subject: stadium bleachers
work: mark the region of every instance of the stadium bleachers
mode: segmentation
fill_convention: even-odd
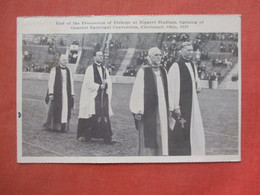
[[[237,63],[237,56],[233,54],[233,49],[236,45],[236,40],[230,39],[230,34],[226,34],[208,33],[207,35],[200,33],[174,33],[170,34],[158,33],[149,33],[129,34],[116,33],[112,35],[110,48],[109,63],[112,68],[111,74],[115,76],[119,69],[135,69],[136,71],[140,68],[140,64],[137,63],[137,58],[140,53],[147,52],[149,48],[156,46],[160,48],[163,52],[168,52],[167,50],[173,45],[172,40],[176,39],[176,50],[178,50],[181,42],[186,40],[194,43],[199,39],[199,45],[195,45],[201,50],[206,49],[208,57],[209,58],[200,60],[200,64],[205,66],[206,74],[217,73],[223,78],[229,70],[224,63],[225,60],[229,60],[233,65]],[[77,34],[45,35],[27,35],[22,38],[26,43],[23,47],[23,54],[26,50],[30,54],[29,58],[23,60],[23,70],[26,71],[48,71],[47,64],[46,62],[51,60],[56,56],[48,51],[51,40],[55,53],[66,53],[66,49],[73,41],[77,40],[82,49],[82,53],[76,73],[80,74],[84,74],[85,70],[89,64],[93,63],[93,59],[92,55],[97,46],[100,47],[105,44],[105,33],[101,34]],[[127,67],[120,68],[127,52],[128,48],[134,48],[134,54],[129,61]],[[48,36],[48,43],[43,43],[42,37]],[[213,62],[214,60],[221,61],[216,66]],[[173,55],[174,60],[177,60],[177,51],[174,57]],[[224,45],[224,51],[220,47]]]

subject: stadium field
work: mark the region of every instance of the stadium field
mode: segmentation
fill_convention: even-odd
[[[132,88],[132,84],[113,84],[112,107],[114,114],[111,118],[111,122],[113,134],[113,139],[119,141],[113,145],[105,145],[102,140],[95,139],[90,142],[79,142],[76,137],[79,107],[79,99],[82,82],[75,82],[75,104],[70,122],[70,132],[62,133],[42,130],[42,126],[46,119],[47,106],[44,101],[45,96],[47,89],[47,81],[39,80],[30,80],[24,79],[22,85],[22,150],[22,156],[138,156],[138,133],[134,126],[134,121],[129,109],[129,101]],[[206,140],[206,155],[238,155],[238,150],[239,137],[238,130],[238,90],[203,89],[198,95],[202,114]]]

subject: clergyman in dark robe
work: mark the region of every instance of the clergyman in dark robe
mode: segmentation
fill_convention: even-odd
[[[170,119],[174,120],[174,124],[172,128],[169,132],[169,155],[174,155],[178,156],[187,155],[205,155],[205,138],[204,131],[200,109],[197,94],[201,89],[197,71],[196,67],[191,60],[193,53],[193,48],[191,42],[184,42],[181,46],[181,56],[179,60],[172,65],[168,73],[168,81],[169,103],[169,108],[172,118]]]
[[[60,56],[59,66],[51,68],[48,84],[48,91],[45,100],[48,105],[47,122],[42,126],[46,129],[56,130],[64,132],[69,130],[69,123],[71,116],[71,110],[74,104],[74,91],[73,78],[70,70],[67,66],[68,61],[68,57],[64,54]]]

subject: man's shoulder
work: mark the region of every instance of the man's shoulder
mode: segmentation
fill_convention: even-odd
[[[145,63],[139,68],[141,69],[142,68],[144,70],[151,69],[151,65],[149,63]]]
[[[50,68],[50,72],[56,72],[57,66],[54,66]]]
[[[170,73],[175,72],[179,70],[179,65],[178,61],[177,61],[173,63],[169,69],[169,74],[172,74]]]
[[[177,61],[173,63],[171,67],[171,68],[173,67],[177,67],[181,64],[179,63],[181,62]]]
[[[87,66],[86,70],[94,69],[93,68],[93,64],[91,64]]]
[[[164,72],[167,72],[165,67],[164,66],[160,66],[160,70]]]
[[[140,67],[143,69],[151,68],[152,67],[148,64],[144,64]]]
[[[178,65],[183,63],[183,58],[180,58],[176,60],[175,63],[178,64]]]

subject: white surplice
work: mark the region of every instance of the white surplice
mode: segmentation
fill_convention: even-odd
[[[95,114],[95,97],[97,96],[100,85],[94,82],[94,74],[93,65],[90,65],[86,70],[83,83],[82,86],[80,99],[79,114],[79,118],[89,119],[91,116]],[[113,115],[112,109],[111,107],[112,87],[112,82],[111,78],[107,69],[105,69],[106,73],[106,81],[108,85],[106,92],[108,94],[109,108],[109,116]],[[103,78],[102,73],[102,69],[97,66],[99,73],[101,78]]]

